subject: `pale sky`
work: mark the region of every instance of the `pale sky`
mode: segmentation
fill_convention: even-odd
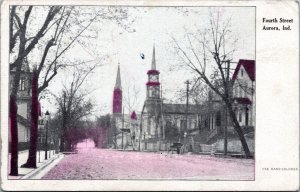
[[[96,90],[90,95],[96,104],[96,110],[95,115],[102,115],[107,113],[111,113],[112,105],[112,96],[113,88],[115,83],[118,63],[120,63],[121,73],[121,78],[124,98],[124,90],[128,86],[134,85],[140,90],[139,95],[138,103],[135,110],[140,113],[144,101],[146,97],[146,90],[147,72],[150,68],[151,64],[153,44],[155,44],[157,69],[160,71],[160,81],[162,84],[164,97],[168,100],[174,100],[174,95],[177,90],[185,86],[184,81],[192,78],[190,72],[183,70],[170,71],[170,67],[177,64],[170,42],[172,42],[170,37],[173,36],[179,40],[185,32],[184,28],[188,31],[204,27],[208,24],[209,18],[209,7],[204,7],[184,8],[189,10],[189,14],[185,15],[182,11],[174,8],[158,7],[140,7],[128,9],[130,15],[137,18],[131,27],[136,31],[130,34],[114,24],[106,21],[105,25],[96,23],[95,26],[99,25],[98,41],[92,42],[96,48],[92,51],[99,51],[99,54],[108,55],[108,60],[100,61],[103,66],[98,68],[89,77],[85,85],[87,87]],[[245,59],[255,59],[255,7],[223,7],[221,13],[224,18],[232,17],[233,32],[238,38],[237,51],[234,56],[234,60]],[[61,90],[61,83],[68,75],[68,73],[60,73],[50,85],[48,89],[55,93]],[[87,58],[91,57],[84,48],[78,46],[66,53],[66,57],[76,57]],[[49,104],[47,100],[42,100],[43,110],[47,109],[53,113],[56,109],[53,103]],[[145,54],[145,60],[141,59],[140,53]]]

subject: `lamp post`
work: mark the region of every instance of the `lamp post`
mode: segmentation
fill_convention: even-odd
[[[40,152],[41,148],[40,150],[41,145],[40,147],[41,143],[41,133],[39,125],[38,128],[38,154],[39,158],[38,162],[40,163]]]
[[[183,152],[185,153],[186,144],[186,140],[187,132],[185,130],[184,135],[184,143],[183,147],[184,145]]]
[[[47,110],[45,114],[46,120],[46,127],[45,125],[46,129],[45,132],[46,130],[45,137],[45,160],[47,160],[47,149],[48,135],[48,130],[49,120],[50,114]]]
[[[147,137],[147,132],[144,132],[144,138],[145,146],[145,150],[147,150],[147,139],[146,141]]]

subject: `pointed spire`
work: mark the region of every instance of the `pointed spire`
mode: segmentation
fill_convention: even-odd
[[[121,82],[120,69],[120,65],[118,64],[117,76],[115,86],[115,90],[117,88],[121,89]]]
[[[156,65],[155,52],[155,43],[153,46],[153,52],[152,61],[151,70],[156,70]]]

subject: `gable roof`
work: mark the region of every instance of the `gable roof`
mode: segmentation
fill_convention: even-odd
[[[232,78],[233,82],[237,77],[237,75],[239,71],[241,66],[243,66],[245,69],[249,77],[252,81],[255,81],[255,60],[248,60],[240,59],[235,70],[233,75]]]

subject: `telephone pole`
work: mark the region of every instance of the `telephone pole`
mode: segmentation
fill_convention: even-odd
[[[185,131],[187,131],[188,127],[188,114],[189,100],[189,86],[191,82],[188,80],[186,81],[185,82],[186,86],[187,84],[186,91],[186,122]]]
[[[121,130],[122,137],[122,143],[121,144],[122,150],[124,150],[123,145],[124,147],[123,141],[123,137],[124,123],[124,109],[123,107],[122,114],[122,132]]]
[[[226,75],[225,90],[227,90],[227,99],[230,100],[231,94],[232,89],[231,91],[230,73],[230,63],[235,63],[237,62],[232,62],[229,60],[225,60],[227,61],[223,61],[227,64],[225,69],[226,71]],[[227,155],[228,149],[227,150],[228,140],[228,111],[226,103],[225,104],[225,118],[224,135],[224,155]]]

